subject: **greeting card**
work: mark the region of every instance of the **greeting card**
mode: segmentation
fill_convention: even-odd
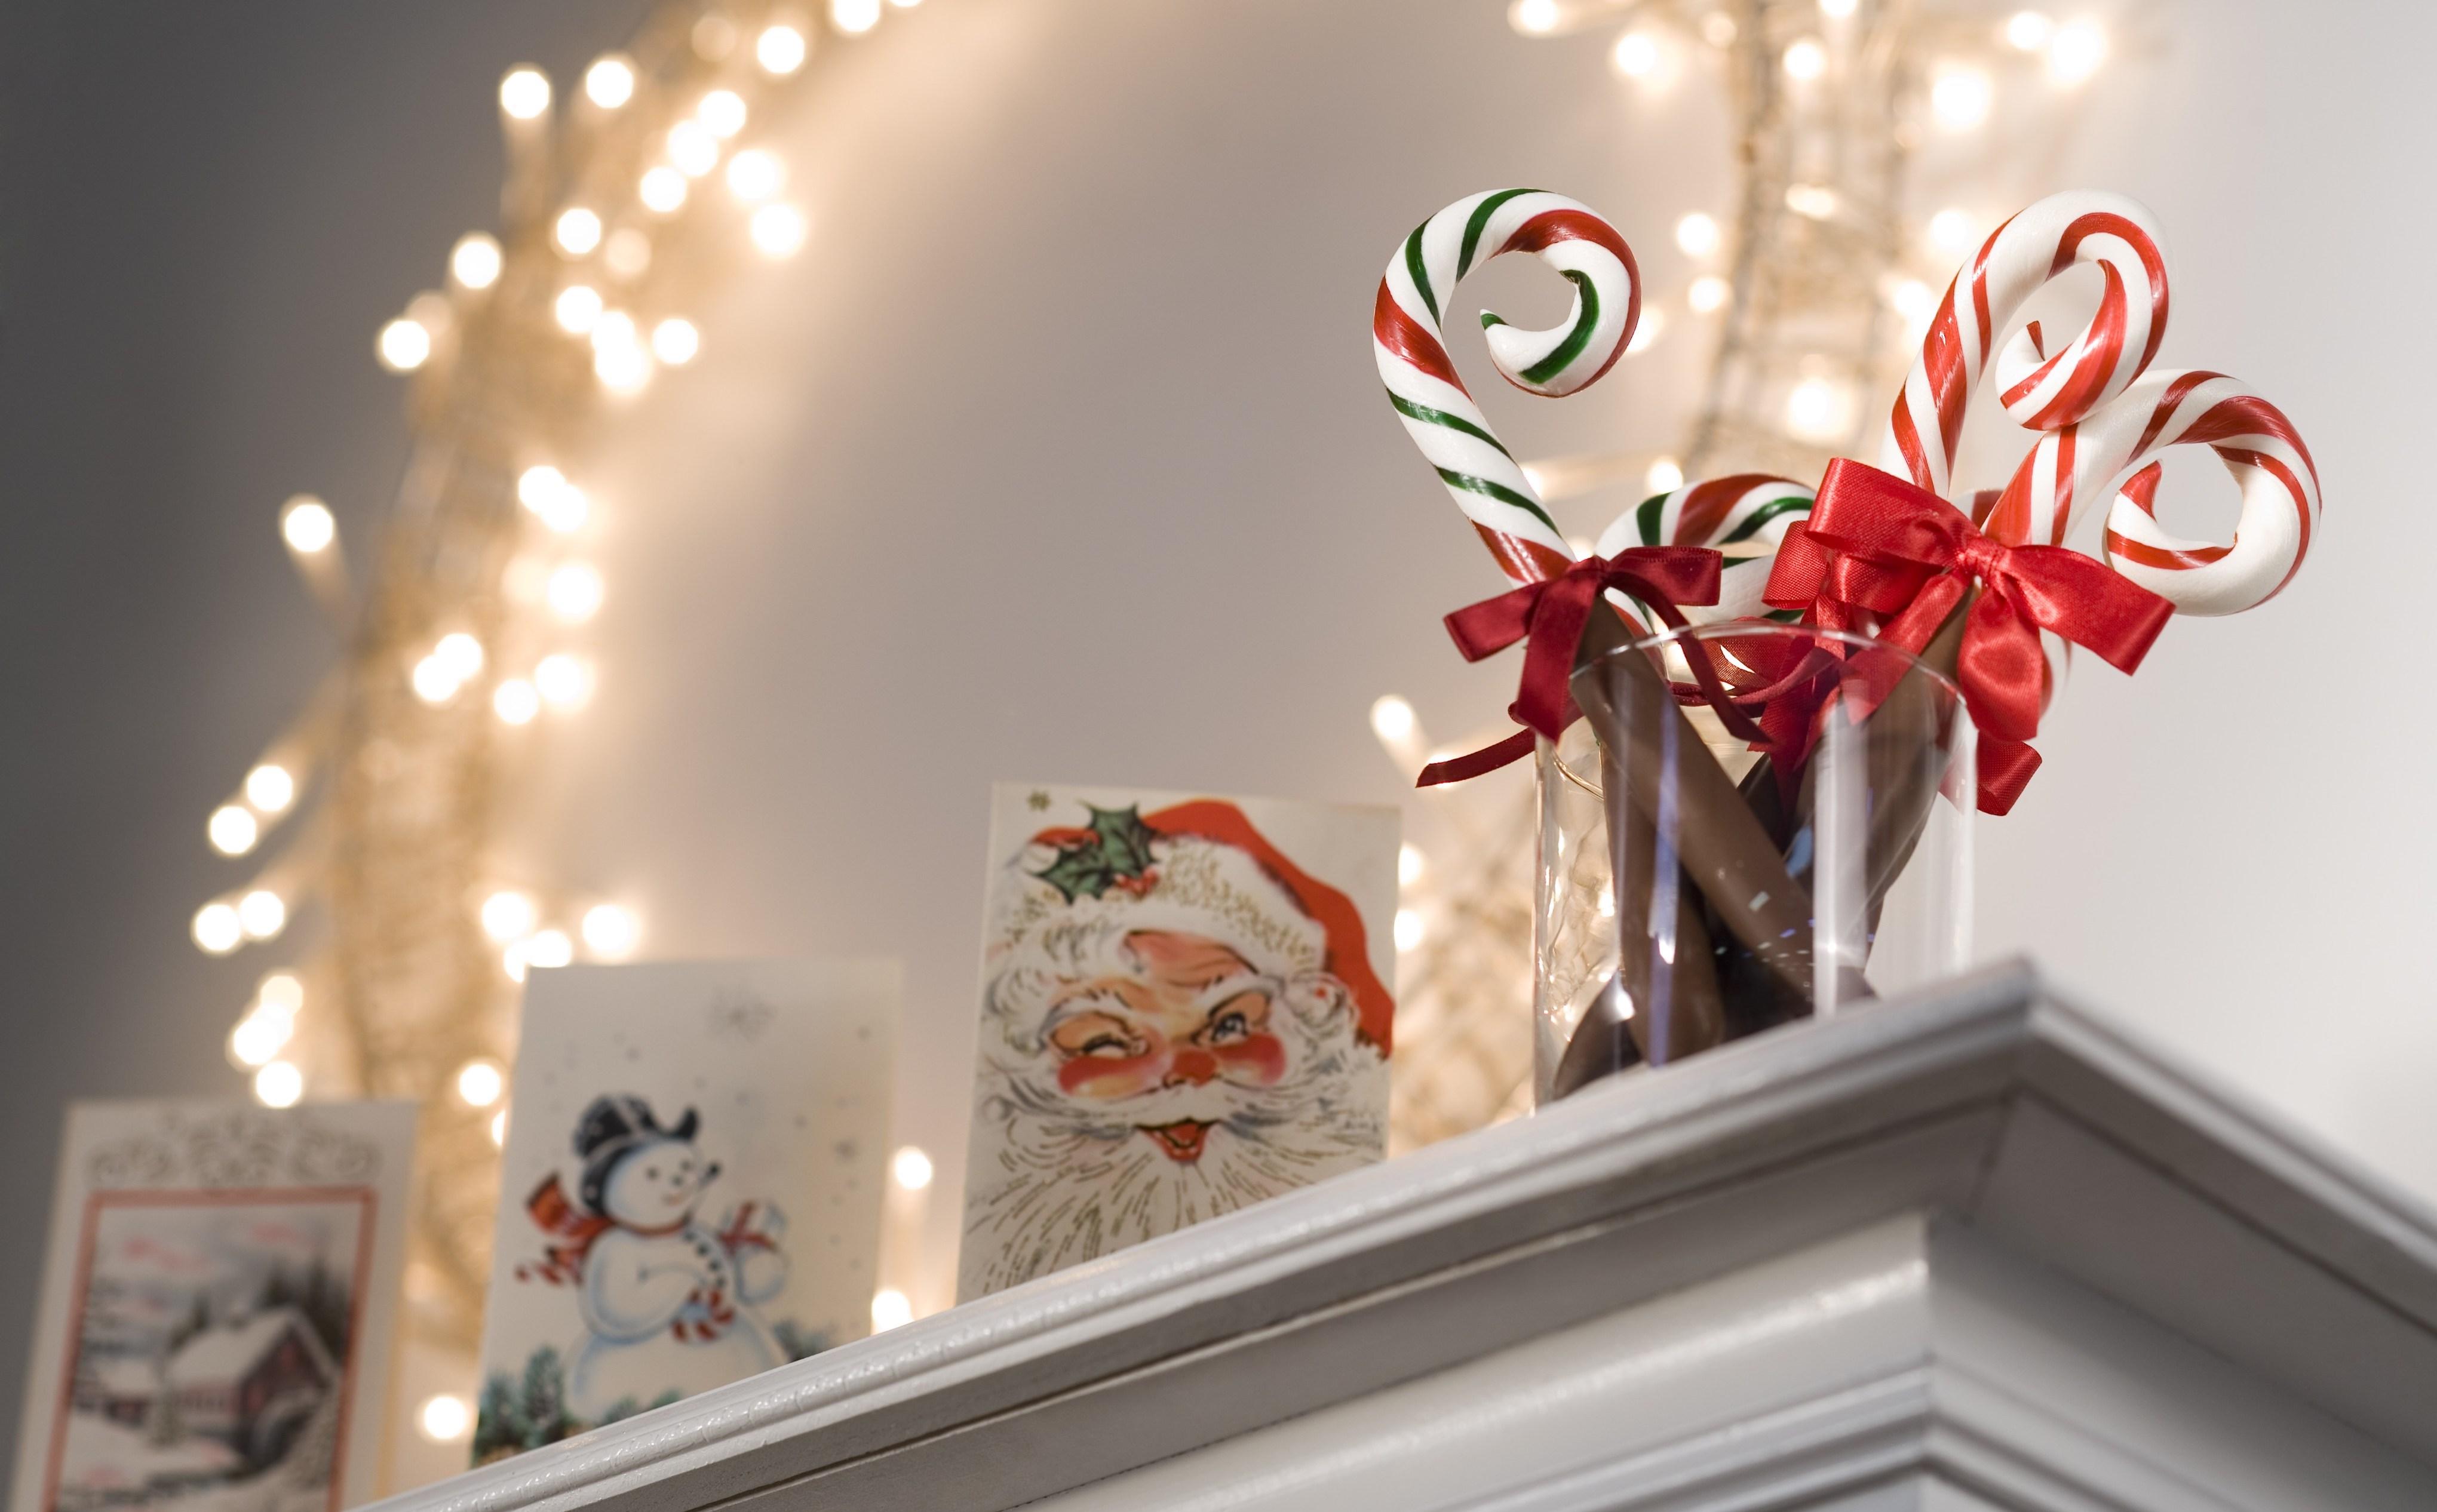
[[[959,1276],[959,1297],[970,1299],[1381,1158],[1388,1104],[1399,818],[1394,809],[1165,792],[1007,784],[994,789],[978,1055]]]
[[[474,1445],[477,1463],[542,1445],[863,1336],[873,1296],[900,970],[894,962],[759,962],[584,965],[533,971],[526,987],[484,1334],[483,1382]]]
[[[330,1104],[284,1110],[209,1103],[97,1103],[73,1105],[67,1119],[21,1427],[12,1504],[17,1512],[78,1512],[123,1505],[199,1512],[328,1512],[376,1494],[390,1362],[393,1301],[399,1288],[415,1110],[405,1103]]]

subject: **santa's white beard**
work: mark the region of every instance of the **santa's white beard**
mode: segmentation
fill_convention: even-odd
[[[1278,1032],[1289,1049],[1289,1074],[1271,1086],[1245,1086],[1219,1080],[1110,1101],[1071,1096],[1057,1085],[1055,1066],[1006,1052],[988,1055],[979,1116],[998,1126],[998,1149],[972,1173],[960,1266],[959,1296],[970,1299],[1378,1160],[1384,1152],[1388,1066],[1376,1050],[1354,1039],[1351,1015],[1341,1005],[1317,1028],[1290,1010],[1279,1015]],[[1199,1159],[1175,1160],[1143,1130],[1185,1121],[1210,1123]]]

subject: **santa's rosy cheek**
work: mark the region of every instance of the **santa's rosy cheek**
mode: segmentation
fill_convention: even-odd
[[[1250,1081],[1264,1085],[1274,1083],[1283,1077],[1286,1068],[1286,1054],[1283,1044],[1276,1036],[1266,1034],[1254,1034],[1240,1041],[1216,1047],[1210,1051],[1218,1061],[1222,1072],[1232,1080]]]
[[[1057,1076],[1061,1088],[1068,1094],[1108,1099],[1130,1096],[1156,1086],[1158,1074],[1153,1054],[1127,1057],[1081,1055],[1061,1066]]]

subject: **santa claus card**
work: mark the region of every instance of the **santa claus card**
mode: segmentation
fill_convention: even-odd
[[[1399,817],[1394,809],[1166,792],[1005,784],[994,789],[978,1051],[958,1291],[968,1300],[1381,1158],[1388,1104]]]
[[[412,1104],[328,1104],[282,1110],[226,1104],[104,1103],[74,1105],[67,1121],[22,1418],[12,1504],[16,1512],[79,1512],[114,1506],[215,1512],[330,1512],[376,1494],[414,1128]]]
[[[473,1451],[480,1464],[768,1369],[868,1333],[874,1288],[900,970],[894,962],[757,962],[582,965],[532,971],[525,991],[484,1330],[482,1383]]]

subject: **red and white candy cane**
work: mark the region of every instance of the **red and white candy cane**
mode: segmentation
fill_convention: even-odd
[[[1456,283],[1473,268],[1507,252],[1531,252],[1574,284],[1573,309],[1564,326],[1524,331],[1485,311],[1481,316],[1492,362],[1504,378],[1532,393],[1557,397],[1576,391],[1604,374],[1622,354],[1639,320],[1640,286],[1632,254],[1622,235],[1603,217],[1572,199],[1534,190],[1510,189],[1475,195],[1449,205],[1414,229],[1391,260],[1376,295],[1374,327],[1375,354],[1382,380],[1409,433],[1510,579],[1521,583],[1559,577],[1573,555],[1518,463],[1496,436],[1457,374],[1445,344],[1443,323]]]
[[[2278,593],[2297,570],[2316,531],[2321,509],[2320,485],[2308,449],[2284,412],[2236,380],[2212,372],[2163,372],[2148,374],[2123,394],[2086,418],[2041,439],[1990,511],[1983,528],[1999,540],[2063,545],[2099,498],[2111,499],[2105,536],[2106,558],[2118,572],[2173,602],[2181,613],[2221,616],[2251,608]],[[2151,512],[2162,453],[2178,444],[2205,444],[2216,452],[2241,489],[2242,504],[2234,541],[2224,547],[2167,535]]]
[[[2008,416],[2026,427],[2049,431],[2081,419],[2126,391],[2153,359],[2165,328],[2168,298],[2165,262],[2154,219],[2145,208],[2121,195],[2074,190],[2048,197],[2020,212],[1990,235],[1953,281],[1930,323],[1920,353],[1892,410],[1879,465],[1943,496],[1952,497],[1951,473],[1971,393],[1989,366],[1991,342],[2039,287],[2077,265],[2095,265],[2104,278],[2098,309],[2082,331],[2052,356],[2044,355],[2035,330],[2018,333],[1996,361],[2000,401]]]

